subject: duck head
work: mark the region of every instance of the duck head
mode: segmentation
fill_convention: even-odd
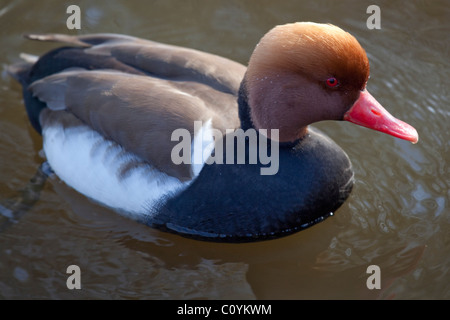
[[[275,27],[264,36],[256,47],[249,62],[245,80],[250,117],[255,129],[279,129],[279,142],[288,142],[297,140],[305,135],[309,124],[324,120],[344,120],[416,143],[418,139],[417,131],[411,126],[395,118],[385,110],[367,90],[366,85],[369,78],[370,68],[368,59],[365,51],[353,36],[339,28],[329,24],[305,23],[294,23]]]

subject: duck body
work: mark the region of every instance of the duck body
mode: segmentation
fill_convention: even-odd
[[[260,170],[268,164],[258,158],[256,162],[240,162],[236,151],[231,157],[235,160],[228,164],[230,150],[225,145],[232,129],[257,130],[267,117],[259,116],[250,104],[260,96],[255,96],[254,75],[241,64],[207,53],[116,34],[98,34],[75,37],[60,35],[33,35],[28,37],[36,40],[66,42],[69,46],[52,50],[37,60],[12,66],[9,71],[23,86],[25,103],[31,124],[42,134],[45,154],[56,175],[80,193],[127,216],[153,227],[185,236],[212,241],[243,242],[271,239],[294,233],[321,221],[334,213],[348,197],[353,185],[353,173],[350,160],[343,150],[327,136],[312,128],[300,128],[291,134],[286,128],[276,144],[268,144],[267,153],[278,152],[276,174],[262,175]],[[173,163],[173,151],[179,142],[173,134],[179,128],[192,136],[189,158],[197,161]],[[244,139],[245,160],[251,158],[250,152],[260,151],[259,141],[275,141],[258,133],[255,141]],[[355,101],[346,90],[343,100],[350,99],[339,117],[343,117]],[[217,151],[220,145],[223,151],[222,160],[208,163],[207,159]],[[289,96],[291,86],[288,82],[283,90],[271,96]],[[221,133],[219,139],[211,134],[213,129]],[[267,81],[280,74],[269,72]]]

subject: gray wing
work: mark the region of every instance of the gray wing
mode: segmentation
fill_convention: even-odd
[[[188,48],[164,44],[152,41],[124,35],[112,34],[97,34],[78,36],[72,36],[56,34],[48,35],[27,35],[28,38],[43,41],[51,41],[62,42],[86,48],[85,53],[102,56],[111,56],[124,63],[155,76],[168,79],[200,82],[226,93],[237,95],[241,82],[247,68],[239,63],[220,56]]]
[[[239,124],[237,105],[237,95],[239,86],[246,68],[230,60],[194,50],[160,44],[127,36],[107,35],[72,37],[56,35],[50,36],[29,36],[43,40],[65,41],[78,46],[85,47],[86,54],[98,56],[110,55],[123,62],[145,72],[148,76],[130,74],[113,70],[88,70],[76,68],[57,73],[34,82],[29,87],[35,97],[46,103],[52,112],[44,112],[41,116],[41,125],[46,126],[58,123],[60,111],[66,111],[100,133],[106,138],[117,142],[127,150],[136,154],[164,172],[183,180],[193,176],[190,166],[174,165],[170,157],[172,149],[177,142],[171,142],[171,134],[175,129],[184,128],[194,134],[194,121],[207,121],[212,119],[213,127],[221,130],[237,128]],[[64,120],[65,125],[70,125],[65,115]]]

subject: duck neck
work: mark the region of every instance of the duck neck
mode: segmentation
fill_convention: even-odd
[[[238,98],[238,108],[239,116],[241,124],[241,128],[245,131],[250,129],[259,130],[254,124],[251,117],[251,112],[248,100],[248,90],[247,92],[245,77],[240,86]],[[305,132],[302,136],[298,138],[293,141],[283,142],[279,142],[279,146],[282,148],[291,148],[295,146],[308,135],[307,131],[307,127],[305,127]]]
[[[244,79],[241,83],[239,91],[238,100],[238,106],[239,116],[241,124],[241,128],[245,131],[249,129],[256,129],[251,119],[250,106],[249,108],[248,99],[248,95],[246,85],[245,76]]]

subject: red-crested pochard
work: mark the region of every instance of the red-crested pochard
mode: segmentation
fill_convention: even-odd
[[[324,120],[345,120],[416,143],[419,138],[415,129],[390,115],[367,91],[366,86],[369,75],[369,62],[364,50],[352,35],[333,25],[310,23],[293,23],[275,27],[264,36],[254,50],[247,67],[222,57],[194,50],[117,34],[98,34],[78,36],[54,35],[28,35],[30,39],[63,42],[69,45],[49,52],[38,59],[11,66],[10,73],[22,84],[25,102],[30,121],[36,130],[42,134],[46,158],[56,175],[79,192],[100,203],[150,226],[190,237],[215,241],[244,242],[274,238],[294,233],[321,221],[334,213],[348,197],[353,185],[353,173],[351,163],[344,151],[329,138],[307,125]],[[240,146],[228,147],[226,140],[243,144],[244,155],[238,155]],[[181,144],[186,135],[192,148],[182,148]],[[269,165],[273,166],[271,174],[261,174]],[[243,140],[233,132],[242,128]]]

